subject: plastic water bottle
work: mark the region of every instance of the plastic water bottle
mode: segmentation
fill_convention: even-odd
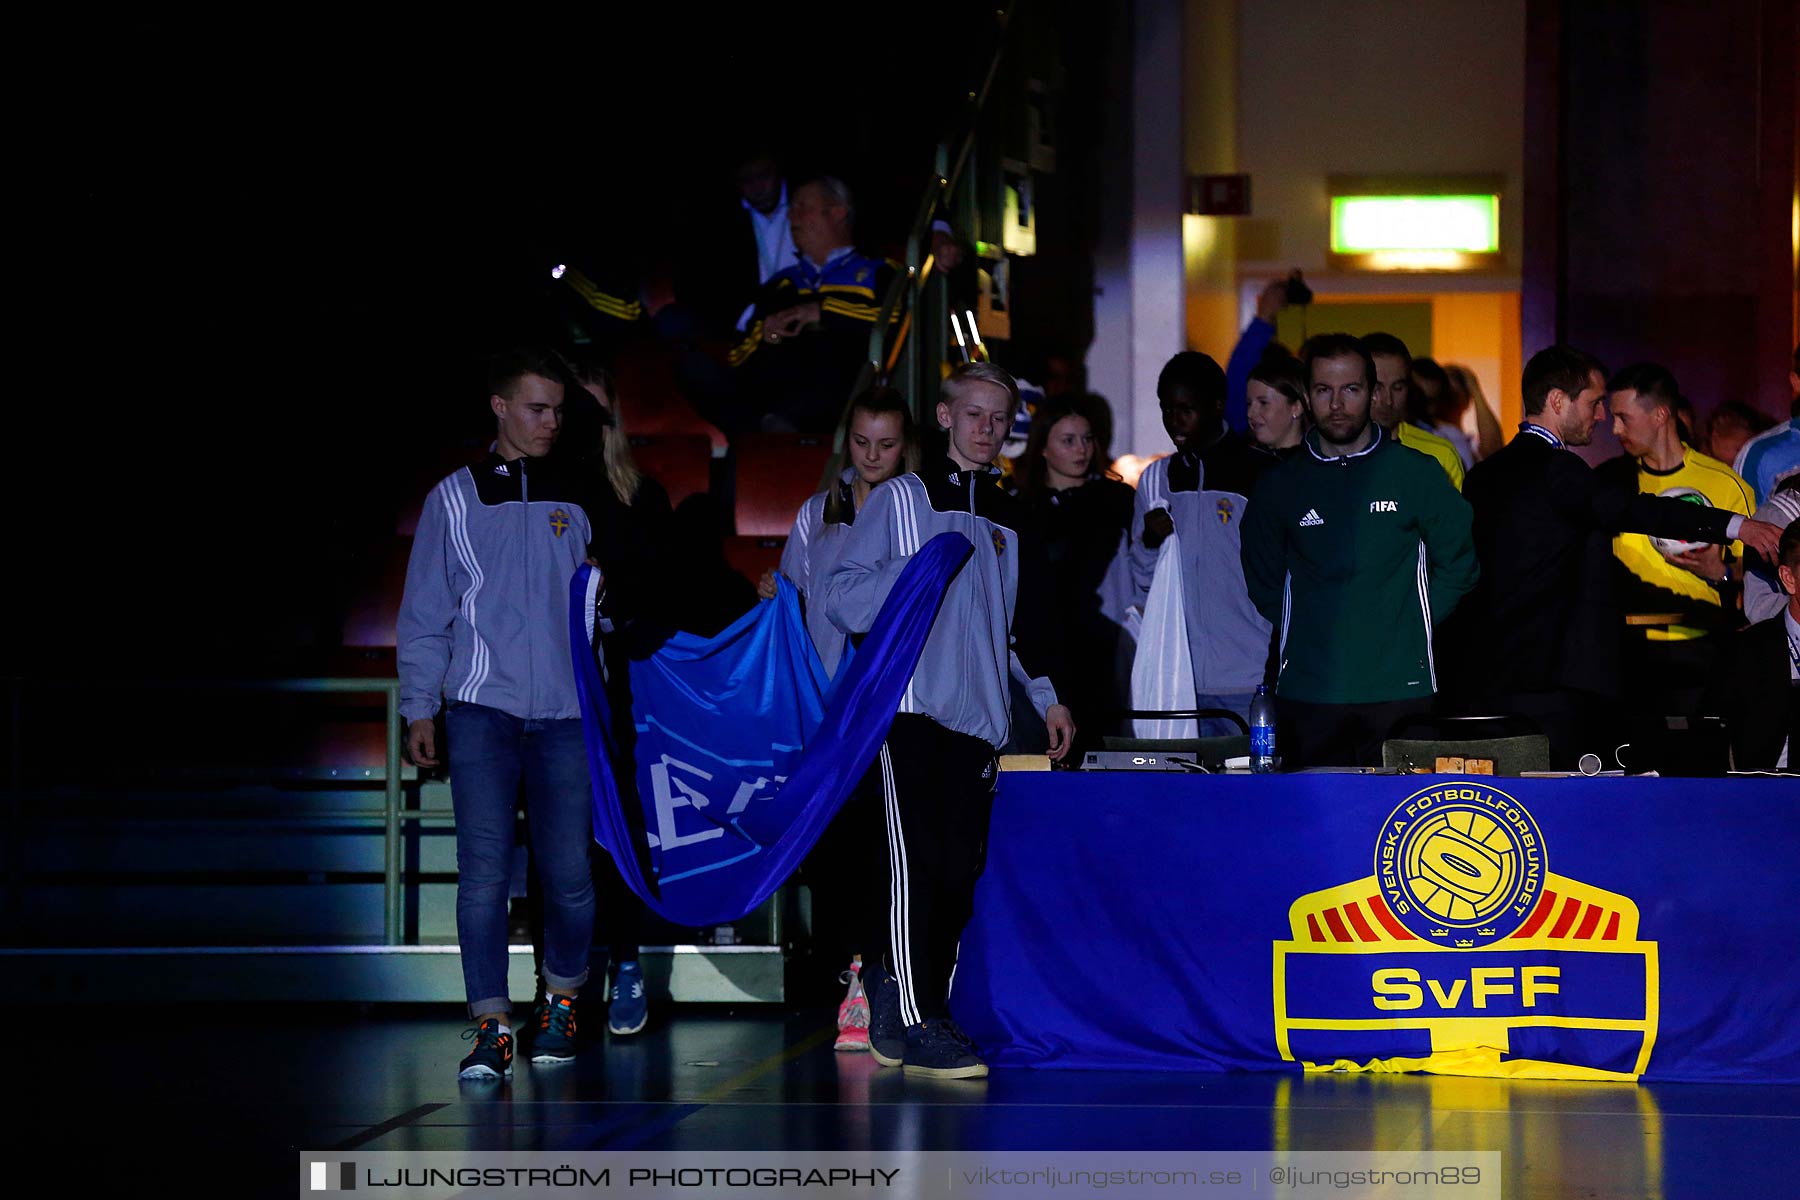
[[[1259,684],[1249,709],[1250,739],[1250,765],[1253,773],[1272,773],[1275,768],[1276,740],[1274,703],[1266,684]]]

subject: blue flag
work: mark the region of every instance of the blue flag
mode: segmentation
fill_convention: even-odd
[[[713,639],[678,634],[652,656],[631,665],[636,751],[636,811],[628,814],[615,777],[611,714],[591,645],[595,572],[584,565],[571,581],[571,644],[592,782],[595,838],[612,854],[626,882],[653,910],[676,924],[701,926],[735,921],[756,908],[790,876],[856,786],[885,737],[950,582],[973,551],[965,536],[946,532],[928,543],[908,561],[858,650],[829,685],[802,621],[797,592],[783,579],[775,602],[761,605]]]

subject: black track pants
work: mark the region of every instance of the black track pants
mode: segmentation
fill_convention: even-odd
[[[981,739],[950,731],[924,715],[897,715],[879,757],[889,859],[887,909],[888,956],[899,983],[902,1019],[909,1025],[945,1015],[960,937],[970,918],[976,883],[983,869],[998,767],[995,749]]]

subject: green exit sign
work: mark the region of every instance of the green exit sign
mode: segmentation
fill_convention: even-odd
[[[1494,254],[1499,252],[1499,198],[1498,194],[1471,195],[1359,195],[1334,197],[1331,202],[1331,248],[1335,254],[1376,254],[1388,251],[1438,251],[1471,254]]]

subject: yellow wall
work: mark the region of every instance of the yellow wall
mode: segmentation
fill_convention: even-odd
[[[1183,132],[1185,169],[1189,175],[1233,173],[1239,170],[1237,140],[1237,0],[1187,0],[1184,12]],[[1186,346],[1211,354],[1223,365],[1238,337],[1239,306],[1236,292],[1237,218],[1188,216],[1183,217]]]
[[[1503,434],[1509,439],[1522,419],[1522,402],[1518,391],[1522,367],[1519,294],[1515,292],[1436,293],[1431,297],[1433,316],[1433,357],[1439,361],[1461,363],[1474,371],[1489,402],[1499,418]]]

